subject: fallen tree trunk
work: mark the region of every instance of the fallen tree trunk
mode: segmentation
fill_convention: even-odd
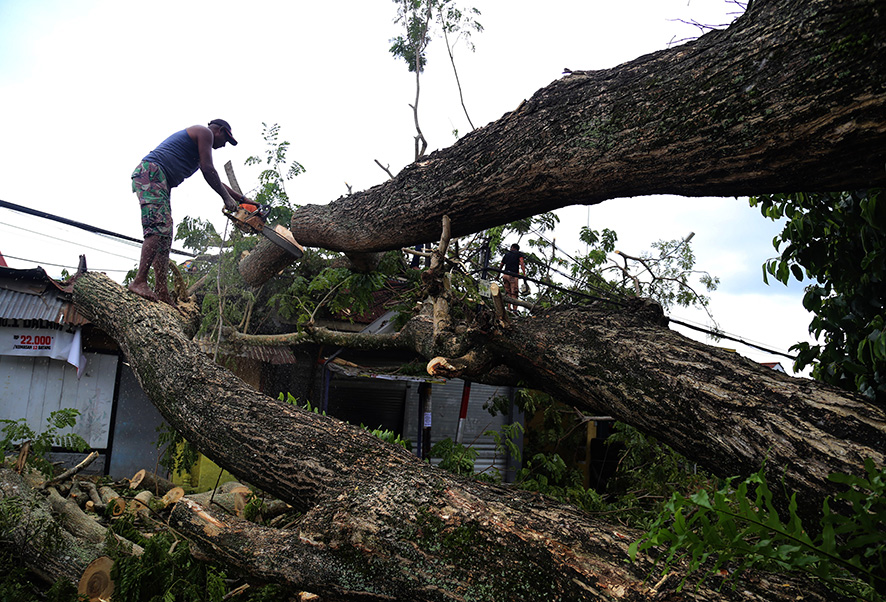
[[[0,535],[0,543],[16,554],[27,568],[47,583],[53,583],[59,578],[76,584],[89,564],[104,553],[102,545],[73,535],[64,529],[59,527],[48,504],[22,476],[7,468],[0,467],[0,498],[4,503],[2,507],[4,528]]]
[[[411,165],[383,184],[321,205],[307,205],[294,213],[290,229],[302,245],[351,252],[389,250],[436,238],[442,215],[450,215],[454,237],[569,205],[599,203],[608,199],[657,194],[696,196],[735,196],[790,191],[850,190],[886,184],[882,159],[886,146],[885,30],[882,4],[875,0],[756,0],[727,30],[711,32],[690,43],[646,55],[608,70],[574,71],[546,87],[498,120]]]
[[[824,498],[841,490],[826,477],[833,472],[863,475],[864,458],[870,457],[879,465],[886,463],[886,412],[858,395],[807,379],[790,377],[746,359],[733,352],[705,345],[669,329],[659,305],[642,300],[626,304],[605,304],[549,310],[498,324],[481,335],[442,337],[426,314],[414,317],[398,334],[377,336],[336,332],[318,328],[292,335],[251,336],[232,335],[238,343],[268,345],[310,342],[362,349],[405,349],[430,359],[428,370],[436,375],[502,385],[519,385],[546,391],[560,401],[593,414],[610,415],[656,437],[711,472],[722,477],[751,475],[765,465],[773,483],[783,481],[787,490],[798,492],[799,512],[808,519],[818,519]]]
[[[291,504],[303,516],[290,531],[266,530],[221,518],[190,500],[179,501],[171,521],[198,541],[204,553],[224,562],[232,562],[256,577],[277,580],[338,600],[450,600],[468,598],[480,600],[585,600],[608,599],[639,600],[672,595],[680,579],[647,584],[644,580],[651,567],[647,558],[636,564],[625,563],[627,546],[638,534],[596,520],[575,509],[535,494],[463,480],[427,465],[400,448],[383,443],[365,430],[262,396],[208,358],[180,332],[175,311],[162,304],[145,302],[99,274],[87,273],[75,282],[75,302],[92,321],[119,341],[143,387],[166,420],[202,452],[236,476]],[[685,593],[686,599],[795,599],[798,581],[756,575],[737,591],[708,589],[713,583]]]
[[[626,307],[601,306],[548,310],[496,330],[488,341],[487,348],[529,387],[544,390],[558,400],[593,414],[607,414],[659,439],[720,477],[751,475],[765,465],[771,483],[782,483],[786,491],[798,493],[799,512],[808,519],[818,519],[825,497],[837,493],[841,488],[826,477],[833,472],[862,475],[864,460],[870,456],[879,467],[886,463],[886,411],[858,395],[808,379],[787,376],[729,351],[697,342],[669,329],[659,305],[641,300]],[[476,380],[482,377],[482,366],[470,366],[453,375]]]
[[[455,479],[416,461],[409,470],[379,470],[360,481],[358,486],[315,507],[290,530],[265,528],[208,510],[186,498],[175,507],[169,523],[193,540],[204,555],[228,562],[258,578],[312,591],[326,600],[456,601],[461,600],[555,601],[680,599],[685,600],[823,600],[829,597],[819,590],[806,591],[803,581],[757,574],[734,590],[715,578],[697,589],[688,585],[681,596],[674,592],[681,578],[678,570],[665,579],[644,580],[654,569],[648,558],[636,563],[625,563],[627,545],[640,534],[590,519],[586,514],[539,495]]]

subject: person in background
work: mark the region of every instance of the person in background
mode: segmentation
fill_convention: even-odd
[[[519,282],[518,269],[525,279],[526,275],[524,256],[519,250],[519,245],[515,243],[511,245],[509,252],[504,253],[500,268],[502,271],[502,278],[505,290],[505,294],[513,299],[519,299]],[[511,309],[517,311],[517,306],[513,304],[509,304]]]
[[[206,182],[221,198],[226,209],[233,211],[246,199],[222,183],[213,163],[212,150],[224,147],[228,143],[236,147],[237,141],[233,136],[228,121],[214,118],[207,126],[195,125],[174,133],[143,158],[131,176],[133,190],[139,199],[144,237],[137,274],[128,287],[130,291],[150,300],[159,300],[172,305],[173,301],[169,295],[167,281],[168,264],[173,232],[173,225],[170,202],[171,190],[200,169]],[[155,286],[153,291],[147,280],[150,267],[154,267]]]

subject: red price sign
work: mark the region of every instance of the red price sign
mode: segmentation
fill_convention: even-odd
[[[17,340],[17,345],[28,346],[51,346],[53,337],[50,335],[17,335],[13,338]]]

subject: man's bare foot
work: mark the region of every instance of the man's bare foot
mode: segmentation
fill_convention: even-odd
[[[167,304],[173,307],[176,307],[176,304],[169,294],[168,292],[161,292],[157,294],[158,300]]]
[[[157,294],[145,283],[138,284],[134,282],[128,285],[128,290],[142,297],[152,301],[156,301],[159,300]]]

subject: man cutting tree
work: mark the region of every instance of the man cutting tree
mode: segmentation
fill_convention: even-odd
[[[129,290],[150,300],[159,300],[173,305],[168,291],[167,276],[173,224],[170,205],[171,190],[200,169],[208,185],[220,195],[227,210],[235,210],[246,198],[222,183],[212,161],[212,150],[224,147],[228,143],[237,145],[227,121],[215,118],[206,126],[194,125],[171,135],[145,157],[132,174],[132,187],[140,202],[144,238],[138,271],[134,279],[129,285]],[[154,267],[155,284],[153,291],[147,281],[150,266]]]

